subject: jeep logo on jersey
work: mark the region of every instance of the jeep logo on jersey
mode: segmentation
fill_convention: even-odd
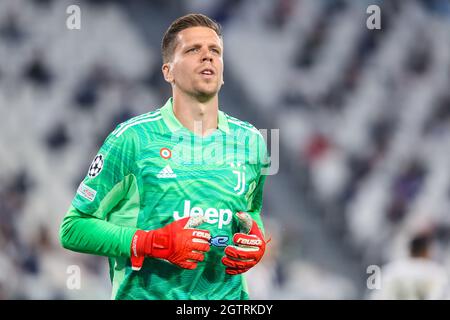
[[[175,220],[178,220],[190,216],[194,216],[201,215],[205,217],[207,223],[212,224],[218,224],[218,228],[222,229],[224,225],[230,224],[233,214],[230,209],[224,209],[208,208],[204,210],[199,207],[192,207],[191,209],[191,204],[190,200],[184,200],[184,211],[181,217],[179,211],[174,211],[173,216]]]
[[[230,165],[234,170],[232,172],[237,175],[237,183],[235,187],[234,186],[234,190],[238,195],[242,195],[244,193],[246,184],[245,171],[245,165],[241,167],[241,163],[239,161],[236,166],[232,163],[230,163]]]
[[[91,178],[93,178],[97,176],[101,171],[103,167],[104,162],[103,160],[103,156],[102,154],[98,154],[94,159],[91,164],[88,171],[88,176]]]

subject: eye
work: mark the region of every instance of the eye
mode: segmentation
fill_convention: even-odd
[[[194,47],[192,48],[191,48],[186,51],[187,53],[190,52],[197,52],[198,50],[198,48]]]
[[[216,54],[220,55],[220,50],[216,48],[212,48],[211,51],[212,51]]]

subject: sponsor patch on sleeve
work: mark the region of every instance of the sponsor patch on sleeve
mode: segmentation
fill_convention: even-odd
[[[77,193],[84,198],[92,202],[95,198],[97,191],[89,187],[83,182],[78,186]]]

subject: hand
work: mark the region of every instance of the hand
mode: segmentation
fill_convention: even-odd
[[[141,270],[145,256],[150,257],[164,259],[182,268],[189,269],[195,269],[198,262],[204,261],[204,253],[209,251],[210,247],[209,240],[211,236],[209,231],[194,228],[205,222],[204,216],[197,216],[193,217],[187,217],[171,223],[162,228],[148,231],[138,230],[133,237],[131,245],[131,262],[133,270]]]
[[[222,263],[227,266],[226,271],[227,274],[234,275],[243,273],[247,271],[258,263],[264,255],[266,244],[264,237],[256,222],[252,219],[248,213],[240,212],[236,214],[239,220],[241,226],[244,229],[245,233],[236,233],[233,237],[233,241],[235,245],[230,245],[225,248],[225,255],[222,259]]]

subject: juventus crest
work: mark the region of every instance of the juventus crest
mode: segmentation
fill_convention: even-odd
[[[232,172],[237,175],[237,183],[235,187],[234,186],[234,190],[238,195],[242,195],[245,191],[246,187],[245,167],[245,165],[241,165],[241,164],[242,163],[238,162],[237,162],[236,166],[234,163],[230,163],[230,166],[234,169]]]

